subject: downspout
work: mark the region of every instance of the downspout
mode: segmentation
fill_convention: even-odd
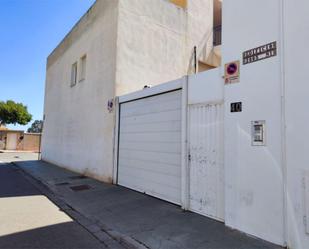
[[[281,158],[282,164],[283,186],[283,224],[284,232],[283,230],[284,242],[284,246],[288,246],[288,201],[287,178],[287,173],[286,150],[286,105],[285,107],[286,101],[286,90],[285,92],[286,87],[285,66],[285,8],[285,0],[279,0],[280,16],[280,21],[279,19],[280,27],[280,71],[281,93],[281,140],[282,138],[281,145]]]

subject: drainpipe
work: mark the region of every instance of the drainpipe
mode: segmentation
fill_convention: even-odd
[[[285,90],[286,88],[285,63],[285,12],[285,0],[279,0],[280,14],[280,21],[279,19],[280,27],[280,71],[281,93],[281,140],[282,138],[281,145],[281,154],[282,152],[281,158],[282,164],[283,186],[283,210],[284,242],[284,246],[288,246],[288,201],[287,178],[287,172],[286,149],[286,92]]]

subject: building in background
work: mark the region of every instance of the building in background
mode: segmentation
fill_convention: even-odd
[[[41,135],[41,133],[25,133],[24,131],[20,130],[10,130],[6,128],[0,128],[0,150],[7,151],[21,151],[38,152],[40,151]]]
[[[22,144],[21,145],[22,139],[22,135],[23,137],[24,132],[20,130],[10,130],[6,128],[2,128],[1,130],[0,128],[0,150],[21,150]]]

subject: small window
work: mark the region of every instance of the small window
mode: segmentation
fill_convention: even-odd
[[[76,62],[72,65],[71,72],[71,87],[75,86],[77,82],[77,62]]]
[[[86,67],[87,57],[85,54],[82,58],[81,56],[80,63],[80,74],[79,81],[82,81],[86,79]]]

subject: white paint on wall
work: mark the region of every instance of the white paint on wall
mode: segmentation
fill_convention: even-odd
[[[284,233],[284,210],[283,175],[281,147],[281,102],[280,61],[281,55],[278,56],[265,60],[246,65],[241,65],[240,72],[240,83],[224,86],[225,104],[225,171],[226,187],[225,191],[226,199],[226,225],[282,246],[285,242]],[[237,1],[223,1],[223,64],[236,60],[240,60],[244,51],[275,41],[280,41],[279,29],[280,25],[279,1],[258,0],[254,1],[239,0]],[[251,121],[265,120],[267,132],[267,146],[251,146]],[[230,105],[234,102],[243,102],[243,111],[239,113],[230,113]]]
[[[186,9],[177,7],[165,0],[119,0],[119,15],[117,45],[117,61],[116,84],[116,91],[117,95],[122,95],[133,91],[140,90],[145,85],[155,85],[182,77],[193,72],[193,52],[194,46],[198,46],[198,57],[202,60],[207,58],[212,48],[213,6],[213,0],[188,0],[188,5]]]
[[[182,8],[178,8],[167,1],[149,0],[120,0],[119,7],[119,17],[117,47],[117,64],[116,87],[117,95],[122,95],[133,91],[140,90],[145,85],[155,85],[182,77],[185,73],[184,57],[185,47],[185,33],[186,13]],[[139,88],[135,87],[139,84]]]
[[[304,187],[303,180],[309,171],[309,143],[308,145],[309,133],[308,124],[309,120],[307,108],[308,104],[309,89],[308,84],[308,64],[309,52],[308,48],[309,32],[309,15],[308,17],[309,2],[305,0],[288,1],[284,0],[284,30],[285,46],[284,50],[285,56],[285,65],[284,69],[286,101],[286,140],[287,178],[288,236],[288,246],[293,249],[300,249],[309,248],[309,235],[306,231],[306,205],[306,195],[308,196],[309,189]]]
[[[221,76],[221,68],[216,68],[218,69],[213,69],[205,72],[189,76],[188,97],[188,105],[195,104],[199,104],[203,103],[204,104],[223,103],[224,98],[223,93],[224,95],[223,86],[223,80]]]
[[[97,1],[95,7],[90,10],[67,38],[52,54],[48,60],[45,95],[45,106],[44,110],[45,116],[44,128],[42,140],[42,159],[75,171],[88,175],[110,183],[112,179],[113,140],[114,116],[107,111],[107,101],[115,95],[114,81],[115,83],[116,51],[117,1],[110,0]],[[70,87],[71,65],[87,54],[87,72],[86,79],[77,83],[74,87]]]

